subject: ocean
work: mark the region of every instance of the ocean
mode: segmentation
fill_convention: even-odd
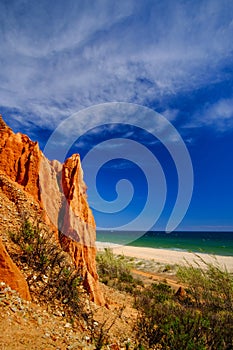
[[[97,241],[140,247],[145,247],[167,249],[192,252],[197,253],[205,253],[226,256],[233,256],[233,232],[213,232],[205,231],[203,232],[199,231],[195,232],[191,231],[187,232],[183,231],[175,231],[170,233],[150,231],[144,234],[138,231],[109,231],[106,230],[102,231],[97,231]]]

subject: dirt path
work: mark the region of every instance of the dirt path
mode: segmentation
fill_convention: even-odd
[[[142,278],[145,284],[154,282],[155,281],[162,282],[166,281],[173,289],[178,290],[181,285],[182,284],[179,284],[175,276],[169,276],[169,277],[165,274],[158,274],[150,272],[141,271],[141,270],[132,269],[132,274],[135,276],[143,277]]]

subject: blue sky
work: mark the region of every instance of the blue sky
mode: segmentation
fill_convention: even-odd
[[[0,112],[13,130],[26,133],[34,140],[38,140],[43,150],[50,136],[66,118],[88,107],[111,102],[122,102],[141,105],[160,113],[174,126],[184,140],[192,161],[194,176],[194,186],[192,199],[186,214],[177,229],[233,230],[233,26],[233,4],[231,0],[191,1],[110,1],[23,1],[0,0]],[[175,203],[178,191],[177,171],[172,158],[164,145],[144,131],[132,127],[135,123],[134,117],[128,117],[128,125],[100,126],[88,133],[88,122],[79,128],[79,138],[68,153],[79,152],[83,158],[93,146],[109,139],[126,137],[146,146],[153,153],[163,169],[167,185],[166,202],[160,216],[155,223],[155,229],[165,229]],[[116,199],[116,185],[119,179],[128,179],[134,188],[134,195],[128,206],[117,213],[103,213],[93,209],[98,227],[116,227],[130,221],[142,211],[148,192],[144,172],[129,160],[124,160],[124,151],[119,159],[107,162],[97,177],[97,186],[104,199],[111,201]],[[89,185],[88,192],[90,204],[98,207],[93,189]],[[106,119],[101,113],[93,116],[102,125]],[[88,186],[88,165],[84,177]],[[108,123],[116,123],[113,113]],[[125,196],[132,195],[130,185]],[[150,219],[145,216],[142,226]],[[91,174],[95,165],[89,164]],[[103,147],[101,152],[108,152]]]

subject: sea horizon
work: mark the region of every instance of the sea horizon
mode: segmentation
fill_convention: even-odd
[[[160,249],[164,249],[187,252],[200,253],[227,256],[233,256],[233,231],[174,231],[170,233],[166,233],[165,231],[149,231],[145,233],[141,231],[128,231],[106,230],[97,230],[97,241],[104,243],[150,248]]]

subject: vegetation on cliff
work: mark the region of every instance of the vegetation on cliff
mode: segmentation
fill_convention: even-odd
[[[72,262],[68,255],[56,243],[52,233],[41,222],[37,222],[33,226],[29,219],[26,219],[17,233],[9,233],[13,242],[18,245],[20,249],[15,250],[13,259],[25,274],[31,295],[38,300],[48,302],[54,306],[59,305],[59,303],[63,304],[63,308],[70,317],[73,318],[80,314],[81,304],[79,287],[81,287],[81,275]]]
[[[51,313],[52,320],[59,315],[76,334],[76,342],[72,346],[77,349],[121,349],[136,350],[159,349],[227,350],[233,348],[233,275],[213,264],[199,264],[197,258],[197,266],[186,265],[178,268],[177,275],[182,287],[177,290],[171,287],[166,281],[156,282],[152,279],[146,281],[145,285],[139,280],[134,278],[133,270],[134,260],[122,256],[115,256],[109,248],[97,253],[97,267],[101,281],[106,285],[105,298],[112,293],[111,287],[123,294],[114,294],[114,303],[119,304],[114,312],[108,305],[98,308],[90,301],[88,295],[83,287],[83,282],[69,255],[57,246],[53,237],[45,227],[39,223],[33,225],[30,220],[26,219],[17,233],[10,234],[12,245],[11,257],[20,268],[27,281],[33,301],[45,307],[48,313]],[[125,308],[131,303],[136,314],[125,313]],[[129,323],[131,331],[125,329]],[[5,309],[9,302],[4,300]],[[98,318],[99,311],[103,315]]]
[[[14,133],[6,124],[0,114],[0,148],[1,152],[0,163],[0,218],[3,217],[0,227],[0,233],[2,237],[5,235],[4,228],[10,227],[13,222],[23,217],[26,212],[29,217],[32,217],[32,211],[37,211],[36,216],[40,215],[42,221],[54,232],[54,236],[59,238],[58,245],[71,256],[73,262],[85,281],[85,285],[88,289],[93,300],[100,305],[104,305],[105,302],[99,289],[98,278],[95,259],[96,252],[95,245],[95,221],[87,201],[86,186],[83,179],[83,173],[79,154],[74,154],[65,160],[64,164],[57,161],[51,161],[46,158],[41,151],[37,142],[33,142],[28,136],[21,133]],[[10,207],[14,208],[14,218],[11,211]],[[64,234],[58,236],[58,230]],[[6,199],[9,204],[5,205]]]

